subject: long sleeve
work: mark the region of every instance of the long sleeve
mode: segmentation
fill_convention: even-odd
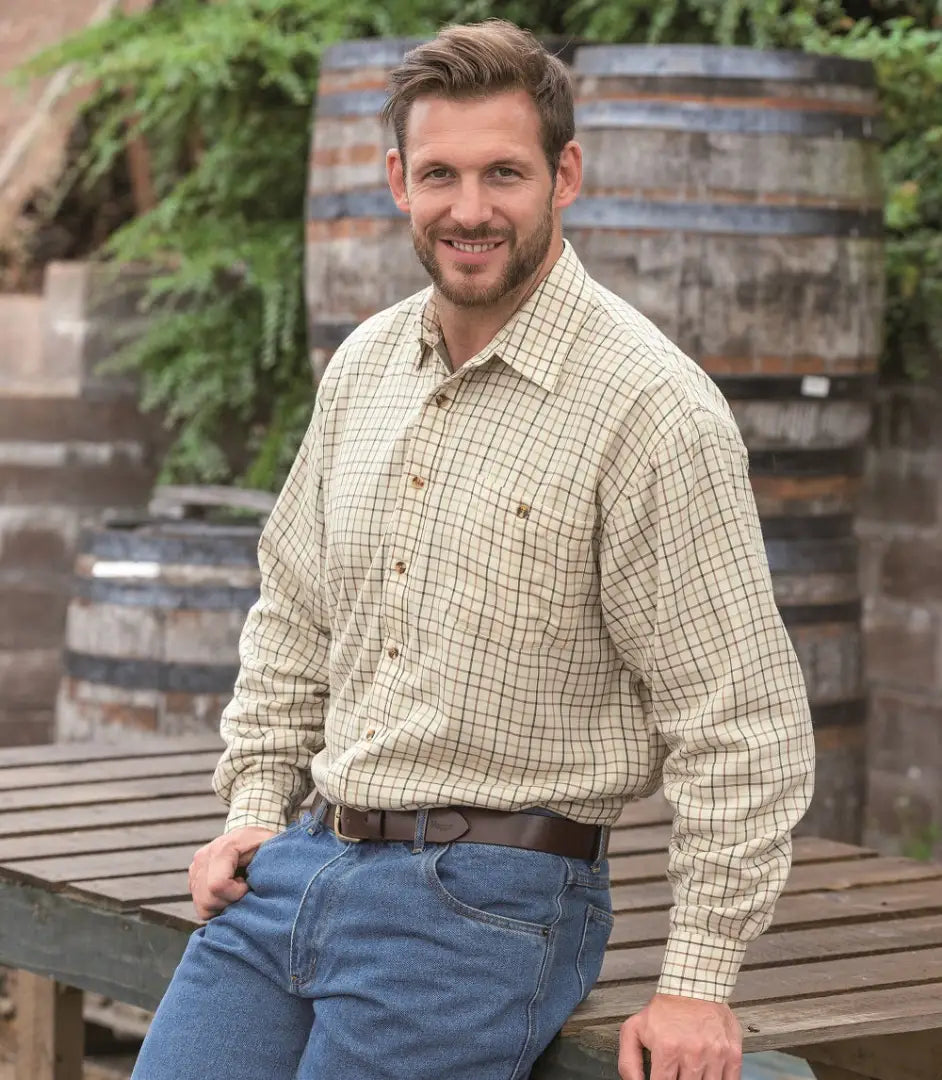
[[[665,747],[662,785],[675,811],[668,872],[674,895],[669,936],[658,990],[665,993],[725,1002],[732,992],[748,942],[766,930],[791,866],[791,830],[807,809],[813,784],[814,746],[804,680],[775,604],[756,509],[749,482],[747,454],[733,422],[705,409],[695,409],[677,424],[654,451],[643,481],[608,522],[602,553],[604,609],[610,636],[637,674],[647,722]]]
[[[329,630],[318,581],[324,527],[322,497],[321,433],[323,408],[319,394],[310,425],[285,484],[261,536],[259,545],[260,597],[248,614],[240,639],[240,670],[232,699],[224,711],[220,730],[227,745],[213,776],[214,789],[229,805],[226,831],[251,824],[279,830],[312,786],[309,767],[312,755],[322,748],[324,717],[329,691]]]

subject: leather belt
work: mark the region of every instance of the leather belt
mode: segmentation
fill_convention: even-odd
[[[424,811],[426,818],[424,840],[429,843],[463,842],[500,845],[537,851],[594,862],[601,861],[606,855],[610,828],[576,822],[566,818],[521,812],[503,812],[473,807],[442,807]],[[363,811],[327,803],[321,820],[339,839],[350,842],[374,841],[415,842],[418,838],[420,811],[377,810]],[[317,813],[325,800],[319,796],[312,809]]]

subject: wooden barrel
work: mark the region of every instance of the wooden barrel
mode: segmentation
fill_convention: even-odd
[[[577,135],[586,155],[584,192],[566,215],[566,232],[592,276],[639,308],[713,377],[730,402],[750,452],[751,472],[779,605],[805,672],[817,736],[818,770],[815,800],[802,828],[839,839],[859,839],[865,782],[864,729],[866,711],[861,654],[860,605],[853,526],[883,327],[883,258],[878,105],[872,68],[866,63],[803,54],[692,46],[592,46],[577,51]]]
[[[104,527],[88,531],[81,537],[67,617],[64,669],[56,709],[57,737],[67,740],[126,736],[130,729],[137,733],[178,734],[216,728],[231,694],[238,669],[238,639],[248,610],[259,594],[259,573],[257,561],[258,525],[227,525],[187,522],[142,521],[127,527]]]
[[[321,60],[309,172],[306,247],[306,289],[310,354],[315,380],[319,380],[334,350],[362,320],[427,286],[429,278],[414,254],[408,217],[396,208],[386,183],[385,152],[395,144],[394,134],[379,120],[389,74],[422,39],[395,38],[344,42],[327,49]],[[569,64],[575,49],[573,41],[549,38],[543,44]]]

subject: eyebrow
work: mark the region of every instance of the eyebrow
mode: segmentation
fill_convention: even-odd
[[[521,172],[525,172],[533,166],[518,158],[506,157],[491,161],[484,167],[484,171],[502,167],[513,168]],[[413,163],[413,169],[423,172],[438,168],[453,169],[453,165],[446,162],[434,159],[424,163],[420,158],[418,162]]]

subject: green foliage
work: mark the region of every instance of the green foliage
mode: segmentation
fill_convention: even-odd
[[[277,486],[292,457],[312,404],[302,296],[303,208],[313,95],[319,56],[327,44],[349,38],[432,34],[441,24],[501,15],[541,33],[561,33],[602,41],[703,42],[811,50],[867,59],[876,64],[889,131],[885,154],[888,286],[887,369],[929,372],[942,350],[942,31],[930,0],[873,0],[862,18],[850,0],[392,0],[223,0],[159,0],[149,13],[117,16],[48,51],[29,67],[31,75],[75,63],[80,81],[93,87],[89,107],[99,120],[84,166],[87,184],[109,171],[131,134],[143,134],[151,151],[159,206],[116,232],[102,253],[118,265],[144,262],[156,270],[148,296],[152,328],[119,358],[119,364],[141,373],[145,405],[163,408],[179,434],[166,464],[165,479],[219,481],[234,477],[257,486]]]

